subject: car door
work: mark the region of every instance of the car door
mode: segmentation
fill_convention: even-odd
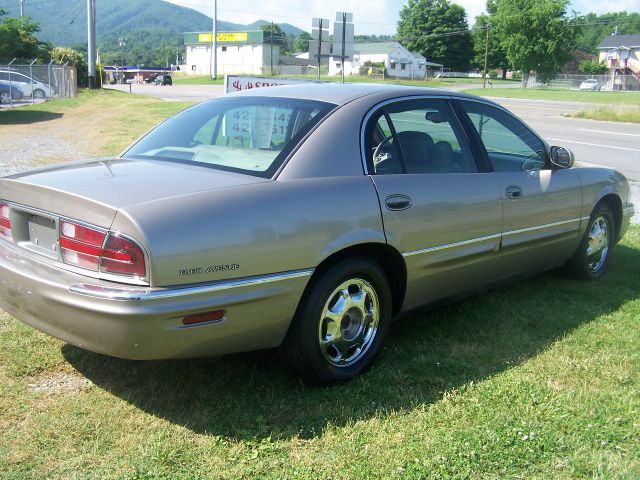
[[[378,193],[387,241],[404,255],[407,271],[407,287],[404,308],[407,309],[485,284],[493,279],[492,266],[496,259],[500,239],[501,207],[495,179],[485,166],[477,163],[469,145],[446,99],[413,98],[388,102],[378,107],[366,117],[363,144],[367,173],[371,176]]]
[[[575,171],[571,169],[553,169],[548,157],[546,144],[530,129],[506,110],[483,102],[460,100],[457,107],[461,116],[478,143],[481,153],[490,163],[499,188],[502,204],[502,235],[499,266],[502,273],[508,274],[552,266],[566,260],[576,248],[581,217],[582,195],[580,182]]]

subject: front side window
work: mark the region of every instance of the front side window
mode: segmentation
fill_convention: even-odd
[[[215,168],[269,178],[282,163],[288,154],[309,130],[335,106],[322,102],[294,99],[258,97],[233,97],[214,100],[197,105],[182,112],[158,126],[122,155],[127,158],[145,158],[198,164]]]
[[[517,171],[538,170],[546,168],[546,149],[544,143],[528,128],[524,124],[508,113],[498,108],[478,102],[459,101],[463,108],[469,117],[485,148],[494,171]]]
[[[454,117],[446,101],[415,99],[389,104],[381,109],[372,116],[365,132],[367,161],[369,165],[369,172],[378,174],[399,173],[474,173],[479,170]]]

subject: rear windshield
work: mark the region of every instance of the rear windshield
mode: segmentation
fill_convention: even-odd
[[[301,138],[336,105],[315,101],[295,99],[259,97],[232,97],[212,100],[192,107],[172,117],[154,129],[123,154],[127,158],[143,158],[191,163],[268,178],[272,176]]]

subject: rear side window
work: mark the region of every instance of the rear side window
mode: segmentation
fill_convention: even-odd
[[[407,173],[412,174],[445,173],[474,173],[479,170],[457,122],[446,101],[440,100],[412,99],[390,104],[382,108],[371,117],[365,132],[365,147],[370,173],[381,174]]]
[[[476,102],[459,101],[463,108],[469,117],[485,148],[494,171],[515,171],[538,170],[545,168],[546,164],[546,150],[544,144],[533,132],[517,119],[508,113],[496,107]]]
[[[308,131],[333,109],[335,105],[322,102],[296,99],[260,97],[232,97],[218,99],[197,105],[178,114],[157,127],[122,155],[129,158],[147,158],[198,164],[215,168],[269,178],[273,175],[289,153]]]

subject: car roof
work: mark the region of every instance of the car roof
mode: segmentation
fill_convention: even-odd
[[[311,99],[339,105],[345,104],[355,99],[374,94],[380,94],[389,98],[394,98],[406,96],[422,96],[427,95],[466,98],[479,98],[474,96],[446,89],[397,85],[389,85],[377,83],[329,83],[311,82],[309,83],[255,88],[229,94],[229,96],[260,96],[288,98]]]

